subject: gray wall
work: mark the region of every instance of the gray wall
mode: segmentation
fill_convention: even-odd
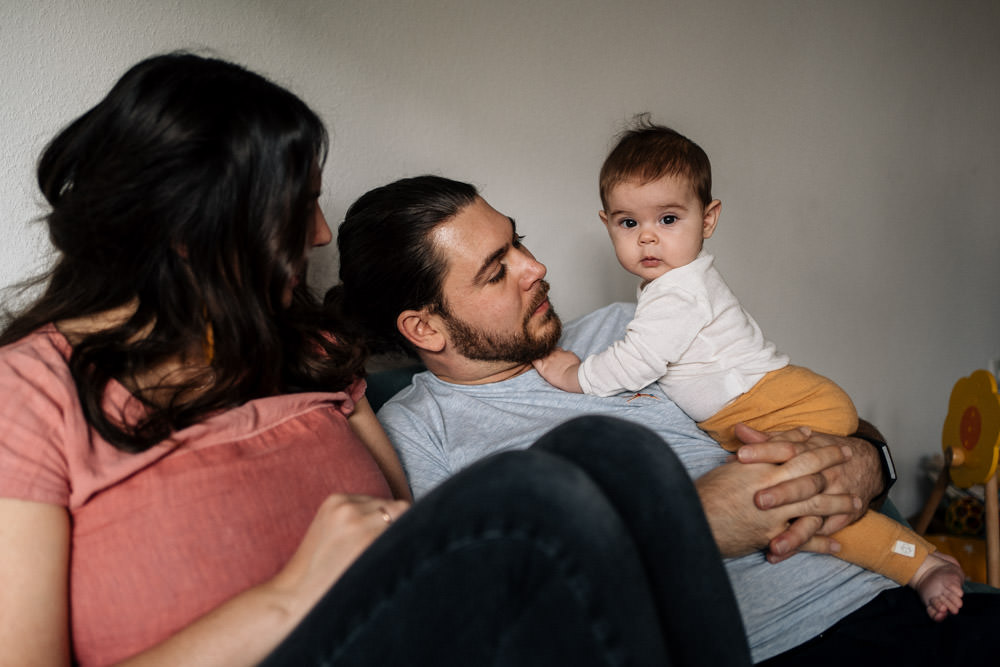
[[[729,281],[779,348],[844,385],[865,415],[888,434],[905,478],[892,495],[906,512],[919,507],[917,460],[940,448],[940,427],[953,381],[1000,356],[1000,234],[996,212],[1000,179],[1000,4],[994,1],[662,1],[384,0],[174,0],[170,2],[5,0],[0,3],[0,152],[0,285],[17,281],[43,266],[47,241],[33,220],[41,213],[31,174],[38,151],[57,129],[100,98],[125,67],[151,53],[178,48],[207,48],[270,75],[302,95],[330,124],[334,138],[322,202],[332,223],[363,190],[401,176],[433,172],[476,182],[493,205],[517,218],[531,248],[549,267],[554,302],[565,318],[633,295],[633,279],[617,266],[597,217],[596,174],[611,137],[633,113],[646,110],[700,142],[712,158],[724,215],[710,246]],[[336,253],[326,248],[318,258],[315,278],[326,285],[336,276]]]

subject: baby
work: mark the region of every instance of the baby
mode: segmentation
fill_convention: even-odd
[[[849,397],[835,383],[802,367],[790,365],[788,357],[777,352],[713,267],[714,258],[703,250],[704,240],[714,235],[722,204],[711,196],[711,169],[708,157],[698,145],[669,128],[653,125],[644,114],[624,133],[601,167],[600,192],[604,208],[600,214],[622,267],[640,278],[637,308],[623,340],[581,362],[575,354],[560,348],[535,363],[536,370],[551,384],[566,391],[608,396],[625,391],[637,391],[655,381],[705,431],[730,452],[740,445],[732,431],[741,422],[762,431],[782,431],[804,426],[835,435],[849,435],[857,430],[857,413]],[[963,572],[955,559],[935,552],[933,545],[885,516],[870,510],[862,519],[833,536],[842,545],[838,557],[883,574],[918,591],[932,619],[941,620],[961,608]]]

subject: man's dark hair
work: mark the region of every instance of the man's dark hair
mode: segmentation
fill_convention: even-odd
[[[477,192],[475,186],[437,176],[426,175],[400,180],[367,192],[351,205],[338,232],[339,267],[340,283],[327,294],[326,302],[342,319],[352,321],[368,339],[369,345],[377,352],[399,351],[414,352],[397,328],[397,317],[402,311],[429,307],[439,311],[443,306],[442,281],[448,264],[432,242],[432,230],[454,217],[476,200]]]

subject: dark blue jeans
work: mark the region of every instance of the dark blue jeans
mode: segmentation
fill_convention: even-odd
[[[960,612],[939,622],[932,621],[915,591],[907,586],[884,591],[870,602],[808,642],[759,664],[763,667],[796,667],[803,664],[812,667],[840,667],[846,665],[892,665],[950,667],[997,664],[998,652],[996,636],[1000,626],[1000,595],[993,593],[966,594]]]
[[[601,417],[585,417],[557,427],[528,450],[498,454],[469,467],[420,500],[377,540],[329,591],[293,633],[266,659],[265,665],[510,665],[518,667],[565,665],[750,665],[743,627],[728,580],[690,479],[668,446],[654,433],[637,425]]]

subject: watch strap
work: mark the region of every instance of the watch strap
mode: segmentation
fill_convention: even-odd
[[[870,507],[879,508],[888,496],[890,490],[897,478],[897,474],[890,450],[882,434],[871,424],[863,420],[859,420],[858,430],[852,436],[869,442],[875,448],[881,465],[883,486],[882,491],[871,500]]]

